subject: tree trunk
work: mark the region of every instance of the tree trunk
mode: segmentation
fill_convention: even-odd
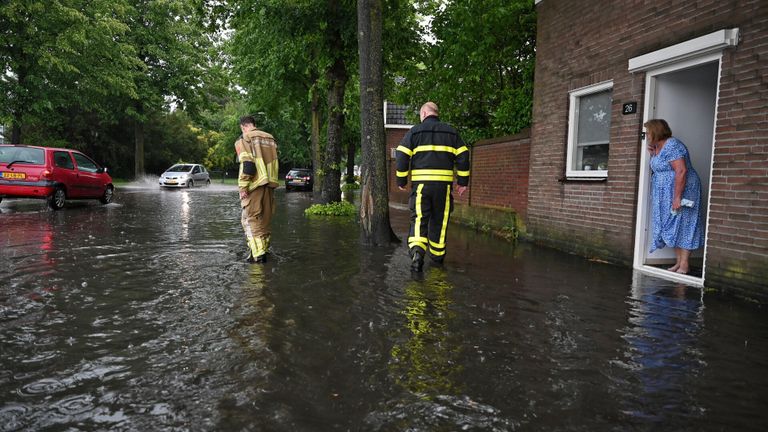
[[[21,136],[22,138],[21,129],[21,118],[20,120],[21,114],[19,113],[14,113],[14,118],[13,123],[11,129],[11,139],[10,144],[21,144]]]
[[[360,70],[361,153],[362,157],[360,218],[361,222],[361,237],[364,243],[378,246],[400,241],[390,226],[387,175],[386,146],[383,115],[382,34],[382,0],[357,0],[358,20],[358,42]]]
[[[19,89],[26,89],[27,84],[26,80],[27,76],[27,68],[25,62],[22,62],[17,71],[17,83],[18,89],[15,103],[12,104],[12,113],[13,111],[11,129],[11,144],[21,144],[23,119],[24,115],[24,109],[26,108],[27,92]],[[22,55],[20,56],[26,60],[26,58]]]
[[[354,172],[356,149],[356,145],[354,140],[350,139],[347,144],[347,157],[346,172],[346,176],[345,183],[355,183],[355,176]]]
[[[320,186],[319,177],[320,179],[319,172],[321,168],[320,136],[320,98],[316,86],[313,86],[311,93],[311,151],[312,163],[313,177],[316,181],[313,181],[313,191],[315,192],[319,191]]]
[[[144,124],[142,120],[136,119],[134,122],[135,155],[135,164],[134,179],[138,180],[145,174],[144,155],[144,141],[145,137],[144,130]]]
[[[318,203],[324,204],[341,201],[341,193],[340,184],[341,172],[340,168],[342,143],[342,134],[345,118],[343,113],[345,88],[347,81],[346,66],[342,57],[337,57],[327,74],[330,85],[327,102],[328,108],[328,117],[327,138],[325,156],[322,163],[323,169],[321,195]],[[341,53],[341,36],[336,32],[338,46]]]

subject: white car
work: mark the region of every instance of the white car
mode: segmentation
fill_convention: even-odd
[[[166,170],[159,178],[159,185],[162,187],[176,188],[185,187],[193,187],[197,185],[203,185],[208,186],[211,182],[209,173],[203,165],[197,164],[176,164]]]

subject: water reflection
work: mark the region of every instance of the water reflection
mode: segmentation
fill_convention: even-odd
[[[455,377],[463,368],[456,362],[461,350],[460,346],[452,341],[450,325],[455,315],[451,309],[452,301],[450,295],[453,288],[447,281],[445,270],[436,266],[427,270],[423,281],[413,280],[405,288],[404,308],[401,312],[406,320],[402,335],[395,336],[397,341],[391,351],[391,362],[390,367],[397,383],[414,393],[427,398],[439,395],[453,395],[461,390],[456,388]]]
[[[249,267],[247,280],[242,287],[243,297],[235,312],[238,318],[233,328],[229,331],[229,335],[243,350],[261,363],[268,363],[271,355],[268,345],[270,332],[272,328],[271,323],[274,313],[274,305],[265,296],[266,283],[265,265],[255,265]]]
[[[629,324],[622,331],[626,345],[622,358],[616,361],[630,371],[633,378],[627,381],[630,387],[626,393],[625,414],[643,422],[664,423],[680,417],[696,417],[701,415],[703,408],[698,406],[696,395],[691,384],[698,379],[705,364],[700,350],[696,348],[703,323],[703,306],[700,289],[673,282],[663,281],[635,272],[628,302],[630,306]]]

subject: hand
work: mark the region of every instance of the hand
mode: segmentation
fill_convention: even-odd
[[[248,194],[249,193],[245,190],[241,189],[239,191],[239,198],[242,200],[247,198]]]
[[[679,210],[681,206],[681,198],[679,197],[674,197],[672,201],[672,210],[676,212],[679,211]]]
[[[404,191],[407,189],[403,186],[398,186],[398,189],[402,191]]]
[[[462,196],[463,194],[468,188],[467,186],[463,186],[457,185],[456,190],[457,191],[459,196]]]

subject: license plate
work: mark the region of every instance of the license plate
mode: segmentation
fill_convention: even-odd
[[[295,180],[290,182],[291,185],[304,185],[304,181],[300,180]]]
[[[178,183],[174,181],[168,181],[164,184],[171,185],[175,185]]]
[[[2,178],[13,179],[25,179],[26,177],[26,173],[20,172],[2,172]]]

